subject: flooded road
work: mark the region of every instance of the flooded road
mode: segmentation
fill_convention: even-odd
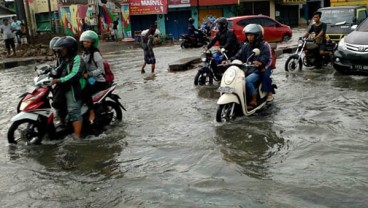
[[[196,87],[192,84],[197,69],[174,73],[167,72],[168,64],[182,58],[200,54],[200,49],[181,50],[177,46],[154,48],[158,62],[154,78],[146,80],[147,75],[139,74],[144,52],[138,49],[130,50],[118,55],[106,56],[113,68],[118,86],[115,92],[121,96],[121,102],[128,109],[124,114],[123,123],[110,129],[97,138],[80,141],[69,140],[37,146],[8,146],[6,138],[9,121],[14,114],[19,97],[32,82],[32,68],[20,67],[0,71],[0,196],[2,207],[366,207],[368,187],[368,109],[368,77],[342,76],[329,67],[321,70],[305,70],[288,75],[283,70],[287,55],[281,56],[277,61],[277,68],[272,76],[278,88],[273,104],[263,111],[249,117],[240,118],[231,123],[219,124],[215,123],[216,104],[219,94],[215,91],[218,86]]]

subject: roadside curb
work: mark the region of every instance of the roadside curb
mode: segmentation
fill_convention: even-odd
[[[184,71],[189,69],[193,67],[191,66],[200,62],[200,57],[191,57],[187,58],[184,58],[179,60],[174,63],[169,64],[169,68],[168,70],[169,72]],[[278,57],[283,54],[288,53],[292,53],[296,51],[297,46],[295,45],[291,46],[288,46],[280,48],[275,49],[276,57]]]
[[[0,69],[7,69],[19,66],[22,66],[36,63],[37,62],[44,60],[46,58],[43,56],[41,57],[33,57],[19,58],[15,58],[8,60],[0,61]]]

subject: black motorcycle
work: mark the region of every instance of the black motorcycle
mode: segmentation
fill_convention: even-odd
[[[197,35],[189,35],[187,34],[181,35],[180,41],[181,39],[181,48],[196,48],[204,46],[208,44],[209,40],[207,36],[203,32],[199,31]]]
[[[221,64],[222,60],[228,60],[228,58],[226,54],[224,49],[220,50],[219,50],[212,52],[211,50],[207,50],[202,53],[201,58],[202,63],[203,63],[197,73],[194,79],[194,85],[204,85],[208,82],[209,84],[213,84],[213,80],[217,81],[221,81],[222,76],[225,71],[226,71],[227,65],[225,65]]]
[[[329,55],[325,55],[321,57],[319,57],[320,55],[319,51],[320,51],[318,44],[314,41],[310,39],[306,38],[299,38],[298,46],[296,52],[290,56],[287,60],[285,64],[285,71],[292,72],[296,70],[296,69],[301,70],[303,65],[307,67],[313,67],[311,66],[321,67],[327,65],[330,61],[331,63],[331,56]],[[332,55],[334,51],[335,51],[337,47],[336,43],[331,41],[327,41],[326,44],[326,51],[330,51]]]

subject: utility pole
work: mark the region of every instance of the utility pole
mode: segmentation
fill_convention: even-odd
[[[51,11],[51,4],[50,0],[48,0],[48,9],[50,24],[50,28],[51,32],[54,32],[53,23],[53,21],[51,17],[52,16]]]

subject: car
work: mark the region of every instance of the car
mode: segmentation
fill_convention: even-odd
[[[351,32],[350,28],[354,25],[357,25],[363,21],[367,18],[367,8],[364,6],[339,6],[335,7],[326,7],[318,9],[318,12],[321,12],[321,22],[327,23],[327,29],[326,34],[330,40],[338,42],[343,37]]]
[[[345,74],[368,75],[368,61],[367,63],[368,57],[368,18],[358,26],[356,28],[352,27],[353,31],[339,41],[337,50],[334,53],[333,63],[333,67],[339,72]]]
[[[247,16],[240,16],[228,18],[227,19],[229,23],[228,28],[234,32],[239,42],[244,42],[245,37],[242,31],[245,26],[249,24],[257,24],[261,25],[264,29],[264,38],[267,42],[271,43],[275,43],[290,40],[292,36],[292,31],[290,27],[286,25],[282,24],[275,20],[267,16],[263,15],[249,15]],[[218,30],[214,29],[211,32],[211,37],[214,37]]]

